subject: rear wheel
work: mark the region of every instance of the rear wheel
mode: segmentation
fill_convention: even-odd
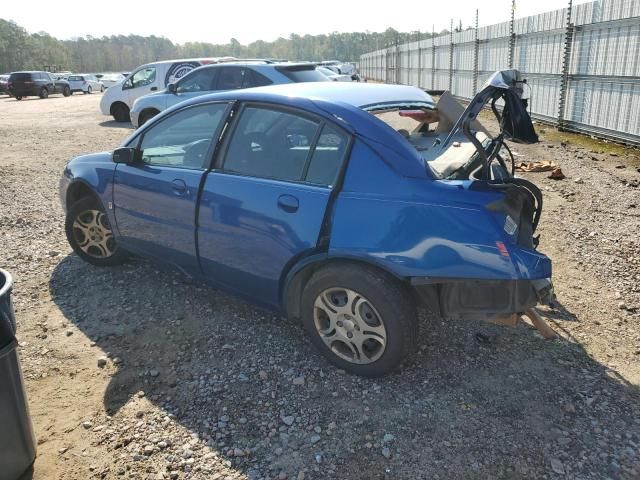
[[[117,122],[129,122],[130,120],[129,108],[125,104],[121,103],[117,103],[111,107],[111,111],[114,118]]]
[[[380,376],[395,370],[414,354],[416,349],[418,327],[415,306],[401,283],[387,274],[371,267],[344,264],[327,266],[315,273],[308,282],[302,295],[302,321],[313,343],[331,363],[352,373],[370,377]]]
[[[87,90],[87,94],[92,94],[92,87],[90,86],[88,86]]]
[[[103,93],[105,88],[104,89],[104,85],[101,85],[100,90],[101,93]]]
[[[66,97],[70,96],[72,93],[69,86],[65,86],[63,90],[63,95]]]
[[[99,201],[91,197],[86,197],[79,200],[70,207],[66,215],[65,226],[66,235],[69,243],[73,249],[81,258],[89,263],[100,266],[109,266],[121,264],[127,259],[127,253],[119,247],[114,238],[112,230],[107,217]]]
[[[15,97],[17,101],[23,100],[22,99],[23,97],[21,96],[17,96]]]
[[[48,91],[46,88],[42,88],[40,91],[39,96],[41,99],[45,99],[48,98]]]

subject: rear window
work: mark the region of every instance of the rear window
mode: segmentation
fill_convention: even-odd
[[[13,73],[10,77],[12,81],[20,81],[31,80],[33,74],[29,73]]]
[[[82,76],[72,75],[74,76],[69,76],[68,79],[70,81],[82,81],[83,79],[83,77]]]
[[[275,67],[278,71],[286,76],[294,82],[310,82],[329,81],[329,79],[323,74],[315,69],[316,66],[310,65],[308,66],[300,66],[288,67],[284,66],[280,67]]]

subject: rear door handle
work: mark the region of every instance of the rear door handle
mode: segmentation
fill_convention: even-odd
[[[186,184],[183,180],[179,179],[174,179],[172,182],[172,189],[176,194],[181,195],[188,193],[187,185]]]
[[[155,86],[153,87],[151,87],[150,90],[153,91],[157,91],[158,88]]]
[[[278,207],[282,210],[288,213],[294,213],[298,210],[299,206],[299,202],[297,198],[291,195],[285,194],[278,197]]]

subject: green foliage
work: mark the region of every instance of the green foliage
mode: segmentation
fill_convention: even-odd
[[[228,44],[214,44],[199,42],[191,42],[181,45],[175,44],[166,38],[153,36],[145,37],[135,35],[95,38],[90,36],[68,40],[59,40],[43,32],[31,34],[13,22],[0,19],[0,73],[33,69],[47,69],[53,71],[68,70],[76,72],[129,71],[145,63],[159,60],[179,58],[232,56],[240,58],[273,58],[295,60],[327,60],[358,61],[361,54],[395,44],[429,37],[431,35],[417,32],[403,33],[390,28],[383,32],[334,33],[316,36],[291,34],[288,38],[279,38],[271,43],[259,40],[244,46],[233,37]]]

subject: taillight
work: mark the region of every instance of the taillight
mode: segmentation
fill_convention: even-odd
[[[25,81],[23,82],[26,86],[26,84],[32,84],[35,82],[31,81]]]

